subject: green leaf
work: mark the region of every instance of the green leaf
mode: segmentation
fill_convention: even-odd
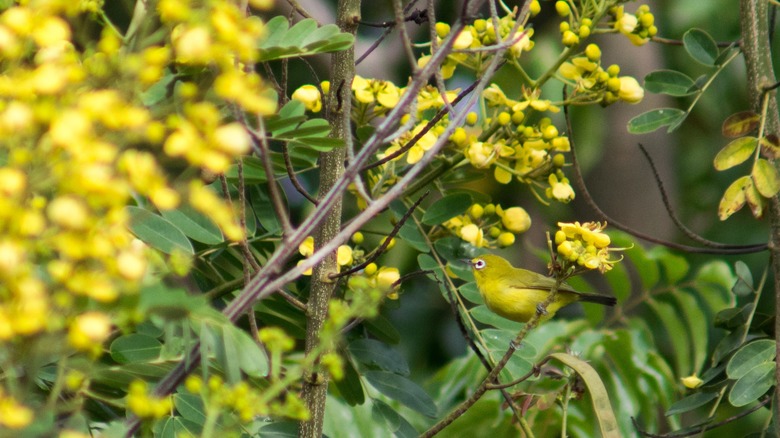
[[[769,390],[775,383],[774,373],[776,364],[772,361],[759,364],[751,369],[735,382],[729,394],[728,400],[733,406],[738,407],[744,406],[751,403],[756,400]]]
[[[752,111],[744,111],[733,114],[727,117],[722,126],[722,134],[726,137],[737,138],[745,135],[757,128],[761,117],[756,113]]]
[[[152,247],[165,253],[170,254],[177,250],[192,255],[194,251],[191,243],[183,232],[169,221],[162,217],[142,208],[133,206],[126,207],[130,217],[130,231],[140,239]]]
[[[722,149],[718,153],[714,159],[714,165],[715,169],[720,171],[728,169],[744,162],[752,156],[758,144],[757,138],[753,137],[740,137],[730,142]]]
[[[260,224],[269,234],[274,235],[281,234],[282,228],[272,203],[269,193],[268,188],[262,185],[257,185],[250,188],[250,195],[252,208]]]
[[[438,200],[429,207],[423,216],[422,222],[427,225],[438,225],[454,217],[465,213],[470,207],[473,202],[470,195],[463,193],[458,193],[446,196]]]
[[[417,437],[419,434],[409,422],[389,405],[377,399],[372,401],[372,418],[376,421],[381,421],[386,425],[389,431],[393,433],[393,436],[401,438],[409,437],[410,438]]]
[[[165,69],[165,73],[161,79],[152,85],[145,91],[141,95],[141,101],[144,106],[150,107],[160,103],[168,96],[168,94],[172,89],[170,85],[177,77],[169,69]]]
[[[674,108],[659,108],[643,113],[631,119],[628,124],[628,132],[634,134],[642,134],[652,132],[664,126],[672,125],[667,132],[672,131],[676,124],[678,124],[687,117],[687,112]]]
[[[261,62],[298,56],[304,56],[322,53],[344,50],[350,47],[354,41],[354,37],[347,33],[340,33],[337,25],[331,24],[317,28],[316,22],[312,19],[303,19],[290,28],[287,19],[283,16],[277,16],[268,21],[266,28],[268,37],[259,44],[259,53]]]
[[[370,333],[382,341],[391,344],[398,344],[400,341],[400,334],[393,324],[383,315],[379,315],[379,316],[363,322]]]
[[[776,345],[774,340],[764,339],[760,339],[749,343],[740,348],[731,358],[728,363],[726,370],[728,377],[732,379],[739,379],[746,375],[750,370],[759,365],[764,363],[773,362],[776,351]]]
[[[752,171],[752,178],[755,187],[761,195],[767,198],[770,198],[776,195],[780,190],[780,176],[774,164],[765,159],[760,158],[755,164]]]
[[[670,416],[688,412],[698,408],[707,404],[719,396],[717,392],[697,392],[681,399],[671,405],[664,415]]]
[[[480,322],[494,327],[506,330],[516,333],[522,328],[523,324],[504,318],[493,312],[484,305],[480,305],[470,309],[470,313],[474,319]]]
[[[182,417],[199,425],[203,425],[206,419],[206,415],[202,399],[198,396],[193,394],[178,393],[173,395],[174,406],[178,412]]]
[[[186,436],[199,436],[202,431],[202,424],[198,424],[185,418],[178,416],[174,416],[166,419],[155,428],[156,436],[163,438],[176,438]],[[112,436],[107,434],[103,436],[109,437]]]
[[[747,265],[741,261],[737,261],[735,264],[735,269],[738,280],[731,289],[734,294],[741,296],[748,296],[754,292],[754,285],[752,275]]]
[[[188,205],[182,205],[179,209],[162,211],[161,213],[164,218],[168,220],[181,230],[185,235],[193,240],[210,245],[222,243],[224,239],[218,226],[213,223],[209,218]]]
[[[334,381],[333,383],[344,401],[351,406],[362,405],[365,401],[365,392],[362,384],[360,375],[352,360],[346,360],[343,367],[344,375],[342,379]]]
[[[405,359],[400,353],[381,342],[370,339],[357,339],[349,344],[348,348],[351,354],[360,362],[367,365],[380,368],[380,369],[405,376],[409,375],[409,367]]]
[[[330,133],[331,129],[330,124],[326,120],[317,118],[308,120],[290,130],[282,132],[274,132],[273,135],[274,139],[281,140],[300,140],[307,137],[325,137]]]
[[[222,329],[223,339],[227,361],[233,364],[249,376],[254,377],[265,377],[268,372],[268,361],[265,353],[247,332],[240,329],[229,323],[223,325]],[[236,377],[241,378],[238,374]]]
[[[681,281],[689,271],[690,266],[687,260],[680,255],[671,253],[668,249],[660,246],[656,246],[646,253],[650,258],[659,261],[662,267],[663,267],[667,282],[673,285]]]
[[[721,339],[716,346],[712,354],[712,363],[717,364],[742,345],[748,329],[747,325],[743,325],[738,327],[733,331]]]
[[[649,73],[645,78],[644,88],[648,91],[654,93],[666,94],[673,96],[684,96],[692,94],[696,91],[695,83],[691,78],[682,72],[671,70],[660,70]]]
[[[657,299],[647,300],[647,304],[653,309],[656,315],[662,323],[662,327],[665,331],[668,337],[670,345],[674,352],[675,371],[679,375],[686,375],[692,367],[690,362],[691,338],[685,335],[686,331],[686,327],[673,305],[664,301]]]
[[[158,340],[152,337],[140,334],[130,334],[116,338],[111,344],[109,349],[112,359],[121,364],[132,363],[144,363],[154,361],[159,357],[162,345]]]
[[[750,176],[743,176],[734,181],[726,190],[720,202],[718,209],[718,215],[720,220],[724,220],[743,207],[746,201],[746,191],[750,189],[753,185],[753,182]]]
[[[413,220],[409,220],[403,224],[403,225],[399,231],[398,235],[401,241],[411,246],[417,251],[426,253],[430,251],[430,249],[425,238],[419,230]]]
[[[437,409],[434,401],[419,385],[404,377],[393,373],[382,371],[368,371],[363,375],[369,383],[380,392],[390,398],[398,401],[408,407],[428,417],[433,418],[437,416]]]
[[[292,421],[280,421],[278,422],[274,422],[262,427],[260,436],[264,438],[298,438],[299,423]]]
[[[693,59],[702,64],[708,66],[714,66],[719,55],[719,51],[716,43],[710,35],[701,29],[694,28],[687,31],[683,36],[683,44],[686,50]]]
[[[610,403],[608,394],[600,377],[593,367],[586,362],[574,356],[564,353],[553,353],[550,356],[562,362],[577,372],[583,380],[591,396],[592,404],[594,412],[597,418],[602,437],[607,438],[618,438],[621,436],[616,417]]]
[[[459,287],[459,291],[461,295],[469,301],[476,304],[484,304],[484,300],[482,298],[478,288],[475,282],[466,283]]]

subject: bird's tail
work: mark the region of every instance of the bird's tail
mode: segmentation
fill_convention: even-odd
[[[580,294],[580,299],[581,301],[594,303],[609,306],[613,306],[617,303],[617,299],[615,297],[597,294]]]

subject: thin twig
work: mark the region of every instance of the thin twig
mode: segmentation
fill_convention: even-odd
[[[303,17],[305,18],[314,19],[314,17],[305,10],[297,1],[298,0],[286,0],[293,10]],[[321,23],[317,22],[317,26],[321,28]]]
[[[290,157],[288,144],[284,143],[282,146],[282,151],[286,169],[290,181],[296,190],[305,198],[310,202],[316,206],[318,203],[317,199],[310,195],[306,190],[301,184],[296,175]]]
[[[244,284],[248,284],[251,280],[252,273],[260,270],[260,266],[255,259],[249,247],[246,232],[246,202],[245,183],[243,169],[243,158],[239,157],[237,161],[238,190],[239,204],[239,221],[241,229],[245,232],[241,240],[240,245],[243,257],[242,269],[243,273]],[[254,308],[247,309],[247,316],[249,321],[250,331],[253,340],[258,340],[258,327]]]
[[[567,133],[571,145],[571,149],[573,176],[574,181],[578,188],[578,192],[584,199],[586,203],[596,214],[602,220],[606,221],[613,227],[623,231],[637,238],[668,247],[669,248],[691,253],[710,254],[732,255],[753,253],[763,251],[767,249],[767,244],[757,244],[753,246],[742,248],[738,247],[718,248],[703,248],[680,244],[654,237],[639,231],[614,219],[606,214],[597,204],[589,192],[585,183],[577,158],[575,145],[571,125],[571,121],[568,110],[568,106],[564,106],[564,112],[567,128]],[[564,101],[567,96],[564,90]]]
[[[684,45],[683,40],[670,39],[657,36],[654,36],[650,38],[651,41],[663,44],[678,46]],[[740,39],[735,41],[720,41],[715,43],[719,47],[728,47],[732,45],[740,45]]]
[[[766,395],[757,405],[743,412],[734,415],[718,422],[710,424],[703,424],[699,427],[679,433],[655,434],[641,430],[635,417],[631,417],[632,422],[636,430],[640,435],[651,438],[681,438],[700,434],[705,430],[709,431],[733,422],[754,412],[767,405],[773,399]]]
[[[395,22],[392,22],[392,26],[388,27],[366,51],[356,59],[355,64],[357,66],[375,50],[392,31],[392,27],[395,27]],[[418,0],[412,0],[405,6],[403,11],[405,15],[407,13],[414,7]]]
[[[384,253],[391,241],[397,234],[413,212],[417,208],[424,198],[428,196],[431,192],[427,191],[417,199],[410,209],[408,209],[402,217],[395,225],[393,229],[384,240],[380,246],[374,251],[370,255],[365,261],[347,270],[338,273],[330,274],[330,279],[336,279],[350,275],[363,269]]]
[[[660,176],[653,160],[646,148],[640,142],[638,146],[645,157],[651,168],[657,186],[661,194],[662,200],[666,210],[669,216],[681,232],[691,239],[706,246],[717,248],[735,249],[765,247],[765,244],[739,245],[735,245],[725,244],[709,240],[697,234],[691,230],[681,221],[672,208],[671,203]]]
[[[268,179],[269,196],[270,196],[275,212],[281,223],[285,239],[291,234],[293,230],[290,219],[275,179],[270,154],[270,149],[267,142],[267,138],[265,130],[265,126],[262,119],[258,118],[257,129],[256,136],[253,130],[249,130],[253,140],[253,145],[255,152],[261,160]]]
[[[401,6],[401,0],[393,0],[392,2],[395,22],[395,26],[398,30],[402,45],[409,64],[413,72],[418,69],[417,62],[412,46],[411,40],[405,25],[406,18]]]

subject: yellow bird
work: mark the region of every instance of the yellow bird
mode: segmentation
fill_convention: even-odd
[[[519,322],[528,322],[547,298],[556,279],[524,269],[516,268],[503,258],[497,255],[487,254],[469,260],[480,293],[489,309],[499,315],[508,319]],[[559,309],[576,301],[590,302],[610,306],[614,306],[617,302],[616,298],[597,294],[589,294],[576,291],[564,282],[560,287],[555,300],[550,303],[540,321],[544,321],[552,317]]]

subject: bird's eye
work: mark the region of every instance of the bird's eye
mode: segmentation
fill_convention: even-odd
[[[474,268],[478,270],[480,270],[486,267],[486,263],[484,260],[480,259],[478,259],[474,264]]]

